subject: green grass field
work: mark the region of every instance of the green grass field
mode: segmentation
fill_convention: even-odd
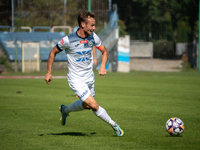
[[[163,150],[167,149],[182,150],[200,150],[200,74],[196,71],[170,73],[158,72],[133,72],[127,73],[112,73],[108,72],[107,76],[101,77],[96,73],[96,83],[95,81],[96,99],[100,106],[104,107],[113,120],[117,121],[125,133],[123,137],[117,137],[112,128],[93,114],[91,110],[87,110],[79,112],[71,113],[67,120],[66,126],[61,126],[59,121],[60,113],[58,109],[59,105],[63,104],[67,105],[72,103],[77,99],[69,87],[66,79],[53,79],[50,85],[47,85],[43,79],[0,79],[0,150],[21,150],[25,149],[50,150],[61,150],[65,149],[80,150],[118,150],[133,149],[137,150],[142,149]],[[172,137],[165,131],[165,123],[171,117],[178,117],[185,123],[185,130],[181,137]],[[66,72],[54,72],[54,75],[66,75]],[[45,75],[45,73],[33,74],[36,75]],[[18,90],[22,93],[17,93]]]

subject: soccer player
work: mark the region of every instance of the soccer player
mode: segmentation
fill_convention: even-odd
[[[67,58],[68,64],[68,73],[67,77],[68,83],[73,92],[81,99],[67,106],[63,105],[60,106],[59,109],[61,113],[61,117],[60,120],[62,125],[65,125],[66,119],[70,112],[81,111],[85,109],[91,109],[95,115],[111,125],[115,132],[117,136],[123,136],[124,132],[117,123],[113,121],[104,108],[98,105],[97,101],[94,98],[95,95],[94,82],[93,64],[93,55],[92,49],[94,45],[98,50],[100,50],[102,54],[102,63],[98,72],[100,76],[106,75],[106,71],[105,67],[108,59],[108,52],[104,45],[102,45],[101,41],[97,35],[93,32],[95,29],[95,17],[93,13],[87,12],[83,12],[78,15],[78,20],[79,28],[77,31],[70,34],[61,39],[58,43],[50,52],[48,60],[47,72],[45,76],[46,83],[49,84],[52,79],[51,70],[56,54],[64,50],[65,50]]]

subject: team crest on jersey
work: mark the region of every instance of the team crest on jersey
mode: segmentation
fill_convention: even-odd
[[[89,41],[88,44],[91,48],[93,45],[92,41]]]

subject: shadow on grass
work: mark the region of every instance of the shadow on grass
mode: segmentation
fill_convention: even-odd
[[[50,135],[63,136],[63,135],[66,136],[64,135],[69,136],[88,136],[96,134],[95,132],[94,132],[87,134],[79,132],[65,132],[61,133],[51,133],[46,135]],[[43,136],[46,134],[40,134],[37,136]]]
[[[166,135],[165,137],[178,138],[180,138],[184,136],[182,135],[173,135],[175,136],[170,135]]]

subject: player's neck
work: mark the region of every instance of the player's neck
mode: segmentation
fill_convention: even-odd
[[[86,35],[85,34],[83,30],[79,28],[79,30],[77,32],[78,36],[83,37],[81,38],[86,38],[88,36]]]

